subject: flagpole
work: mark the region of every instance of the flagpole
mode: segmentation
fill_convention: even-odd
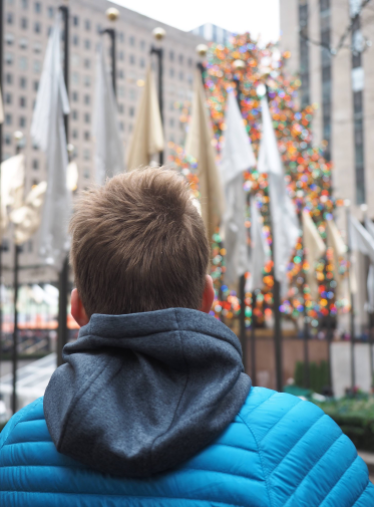
[[[373,336],[374,318],[373,309],[369,307],[369,304],[367,309],[369,320],[369,330],[368,335],[370,362],[371,384],[373,383],[374,368],[373,353]],[[366,229],[367,213],[367,204],[362,204],[360,207],[363,212],[364,218],[364,226]]]
[[[272,240],[272,256],[273,266],[272,271],[274,284],[273,287],[273,303],[274,325],[274,345],[275,357],[276,379],[276,388],[278,392],[283,392],[283,363],[282,344],[283,340],[281,326],[281,314],[280,310],[281,300],[281,290],[280,283],[275,276],[275,261],[274,238],[274,230],[272,218],[273,218],[269,206],[269,217]],[[267,85],[266,87],[266,93],[268,102],[270,108],[270,99]],[[269,183],[269,174],[268,176],[268,185]]]
[[[111,46],[110,50],[111,56],[111,72],[112,82],[114,94],[116,97],[116,32],[114,28],[108,28],[101,31],[101,34],[108,34],[111,41]],[[108,8],[106,11],[106,16],[108,20],[114,23],[119,18],[120,12],[115,8]]]
[[[59,297],[58,306],[59,310],[58,315],[58,328],[57,351],[57,366],[62,365],[62,351],[64,346],[68,340],[67,315],[68,282],[69,276],[69,271],[68,256],[66,256],[63,262],[62,268],[59,274],[59,279],[58,283],[59,287]],[[67,94],[69,94],[69,8],[64,5],[59,7],[59,9],[63,15],[64,25],[64,78]],[[66,143],[68,143],[69,125],[69,119],[68,115],[64,115],[64,120]]]
[[[158,66],[158,97],[161,120],[162,125],[164,126],[163,101],[163,48],[159,47],[152,46],[150,52],[151,55],[154,54],[157,56]],[[156,41],[161,42],[165,37],[166,33],[163,28],[158,27],[153,30],[153,35]],[[164,152],[163,150],[159,152],[159,163],[161,167],[164,163]]]
[[[0,379],[1,377],[2,352],[3,336],[3,313],[2,288],[2,242],[1,240],[0,249]],[[4,38],[3,7],[3,0],[0,0],[0,86],[1,94],[3,94],[3,42]],[[1,203],[1,174],[2,152],[2,123],[0,123],[0,205]]]
[[[12,359],[12,372],[13,376],[12,381],[12,413],[15,414],[17,410],[17,390],[16,386],[17,382],[18,349],[18,301],[19,279],[19,256],[22,248],[16,242],[16,238],[14,233],[14,278],[13,282],[14,292],[14,327],[13,336]],[[16,155],[20,154],[22,146],[21,143],[24,136],[21,131],[16,131],[14,134],[14,138],[16,142]]]
[[[328,356],[329,378],[329,386],[332,391],[332,373],[331,352],[332,334],[330,302],[328,300],[328,304],[327,309],[328,309],[327,320],[327,332],[326,336],[328,344]],[[324,272],[326,287],[327,289],[327,272],[328,274],[327,268],[328,258],[327,254],[329,241],[328,240],[328,232],[327,221],[326,224],[326,248],[325,259]],[[329,283],[329,290],[331,287]]]
[[[350,297],[351,301],[350,316],[350,333],[351,355],[351,390],[353,394],[356,382],[355,363],[355,329],[354,314],[355,310],[354,305],[354,297],[352,291],[352,287],[351,272],[352,268],[351,257],[352,248],[351,244],[350,223],[350,202],[347,198],[344,203],[346,208],[346,216],[347,238],[347,246],[348,248],[347,253],[349,265],[349,269],[348,284]]]
[[[306,258],[304,240],[302,243],[302,259],[303,281],[302,287],[303,295],[303,306],[304,328],[303,333],[304,355],[304,387],[309,389],[310,385],[310,379],[309,356],[309,343],[308,345],[309,337],[309,329],[308,320],[307,307],[306,302],[307,302],[305,289],[306,285],[306,271],[304,265]],[[302,224],[302,210],[300,210],[299,215],[299,220]]]
[[[247,340],[245,324],[245,313],[246,309],[245,296],[245,289],[246,281],[244,273],[239,279],[239,298],[240,302],[239,325],[240,341],[242,346],[243,358],[243,362],[245,371],[247,371]],[[236,91],[236,98],[238,106],[240,112],[242,112],[241,103],[241,99],[240,82],[239,78],[235,77],[234,80]],[[235,60],[233,64],[234,68],[237,70],[243,69],[246,66],[242,60]],[[251,336],[252,340],[253,338],[252,334]],[[253,309],[252,312],[253,315]]]

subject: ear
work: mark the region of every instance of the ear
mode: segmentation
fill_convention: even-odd
[[[71,314],[79,326],[81,327],[87,324],[88,324],[89,320],[78,293],[77,289],[76,288],[72,290],[71,299]]]
[[[212,277],[210,275],[206,275],[205,280],[205,284],[200,311],[204,312],[205,313],[209,313],[211,309],[213,302],[215,294],[214,292],[213,283]]]

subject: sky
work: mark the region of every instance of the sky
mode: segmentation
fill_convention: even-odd
[[[260,33],[262,42],[276,41],[279,37],[279,0],[229,0],[186,0],[111,0],[116,3],[150,17],[182,30],[188,31],[200,25],[210,22],[235,33],[250,32],[255,39]]]

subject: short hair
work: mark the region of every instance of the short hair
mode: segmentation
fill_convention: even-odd
[[[95,313],[110,314],[123,314],[143,312],[179,307],[200,309],[209,259],[209,248],[203,222],[193,202],[188,183],[174,171],[162,168],[145,168],[116,176],[106,182],[104,186],[85,191],[79,199],[70,222],[70,230],[72,238],[70,259],[73,267],[77,289],[88,317]]]

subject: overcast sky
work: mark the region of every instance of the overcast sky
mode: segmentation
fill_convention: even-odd
[[[183,30],[188,31],[200,25],[210,22],[235,33],[249,31],[255,39],[261,33],[261,39],[265,42],[278,40],[279,36],[279,0],[185,0],[181,1],[175,0],[111,0],[121,5],[155,19]]]

